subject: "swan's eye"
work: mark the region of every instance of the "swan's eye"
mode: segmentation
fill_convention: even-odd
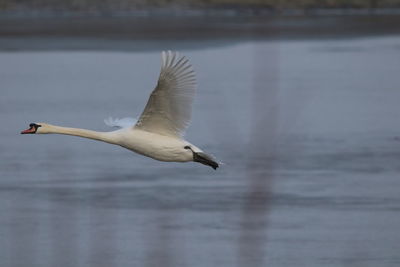
[[[29,126],[32,128],[33,127],[36,129],[42,126],[35,123],[31,123]]]
[[[191,149],[191,147],[189,146],[185,146],[184,149]]]

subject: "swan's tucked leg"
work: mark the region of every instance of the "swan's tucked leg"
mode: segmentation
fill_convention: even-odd
[[[210,166],[215,170],[219,167],[219,164],[210,156],[202,152],[193,152],[193,160],[194,162],[198,162],[205,165]]]

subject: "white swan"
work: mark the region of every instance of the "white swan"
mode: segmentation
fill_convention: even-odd
[[[196,84],[195,73],[187,59],[183,55],[181,58],[177,52],[162,52],[162,65],[160,74],[157,85],[151,94],[147,104],[136,125],[134,120],[129,118],[113,120],[111,118],[105,121],[107,125],[121,127],[119,130],[108,132],[100,132],[83,129],[63,127],[52,125],[45,123],[31,123],[29,129],[22,131],[21,134],[48,134],[52,133],[78,136],[105,142],[121,146],[135,152],[154,159],[162,161],[175,162],[187,162],[192,161],[201,163],[210,166],[214,169],[219,167],[218,163],[210,156],[204,153],[202,150],[183,139],[184,133],[190,122],[192,104],[196,89]]]

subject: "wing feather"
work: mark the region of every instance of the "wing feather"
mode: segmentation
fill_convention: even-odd
[[[110,117],[104,120],[105,124],[111,127],[127,128],[130,127],[134,126],[137,121],[136,119],[127,117],[125,118],[120,118],[122,119],[117,118],[113,119],[114,118]]]
[[[162,54],[162,59],[161,70],[156,88],[152,92],[146,106],[135,127],[146,131],[153,132],[169,136],[182,137],[186,129],[190,123],[191,117],[192,105],[196,89],[196,79],[194,69],[189,62],[184,56],[180,56],[177,52],[165,51]]]

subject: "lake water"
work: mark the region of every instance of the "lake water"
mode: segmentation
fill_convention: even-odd
[[[139,51],[118,49],[4,50],[0,52],[0,266],[242,266],[400,266],[400,222],[400,104],[400,34],[322,39],[314,38],[222,41],[205,45],[181,47],[180,41],[168,41],[165,49],[180,49],[189,58],[197,72],[199,86],[187,139],[215,156],[224,163],[217,171],[196,163],[167,163],[155,161],[111,145],[68,136],[18,134],[32,122],[41,122],[106,131],[103,119],[109,117],[139,116],[156,81],[160,66],[159,43]]]

